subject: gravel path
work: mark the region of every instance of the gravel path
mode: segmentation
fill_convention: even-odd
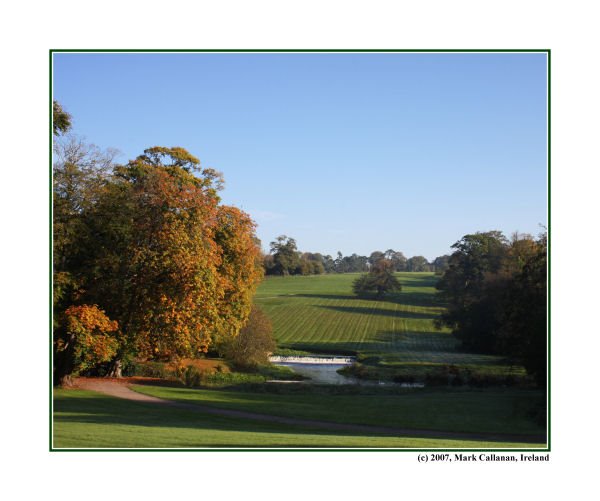
[[[78,378],[75,383],[76,388],[100,392],[112,396],[134,401],[158,404],[207,414],[269,422],[335,430],[399,436],[410,436],[426,438],[442,438],[464,440],[533,443],[546,444],[546,435],[526,435],[491,433],[467,433],[385,427],[369,425],[346,424],[315,420],[300,419],[243,411],[211,407],[203,405],[168,400],[142,394],[132,390],[127,386],[136,383],[135,379],[85,378]]]

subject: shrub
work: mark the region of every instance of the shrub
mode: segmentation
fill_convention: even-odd
[[[143,362],[133,361],[126,365],[122,373],[127,376],[136,376],[156,378],[164,379],[168,377],[168,372],[165,367],[165,364],[161,362]]]
[[[185,370],[183,374],[183,382],[185,386],[190,387],[197,387],[201,386],[203,374],[194,366],[190,365]]]
[[[263,375],[256,373],[251,373],[233,372],[229,373],[217,372],[215,373],[202,375],[202,383],[208,386],[215,386],[219,387],[228,386],[235,386],[251,384],[263,384],[267,380]]]
[[[111,360],[116,354],[119,347],[118,332],[118,323],[110,319],[104,312],[95,305],[82,305],[78,306],[70,306],[65,312],[61,330],[64,335],[59,335],[55,342],[55,347],[57,359],[57,374],[61,379],[66,378],[71,374],[78,374],[94,368],[100,364]]]
[[[253,368],[259,365],[268,363],[269,354],[273,352],[276,348],[276,344],[272,336],[272,327],[269,319],[257,306],[253,306],[247,323],[241,330],[238,336],[226,343],[224,349],[225,357],[232,361],[235,366],[242,368]]]

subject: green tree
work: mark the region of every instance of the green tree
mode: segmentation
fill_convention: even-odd
[[[250,313],[247,323],[241,330],[238,336],[232,339],[226,343],[223,350],[225,357],[233,362],[235,366],[242,368],[251,368],[268,363],[268,357],[276,349],[276,344],[272,336],[272,328],[270,320],[262,311],[259,307],[254,305]]]
[[[72,125],[72,118],[70,114],[65,111],[62,107],[60,103],[55,100],[53,102],[53,132],[55,136],[67,133],[71,129]]]
[[[383,259],[386,257],[384,253],[380,251],[373,251],[368,258],[368,262],[370,266],[374,266],[377,262]]]
[[[407,259],[402,252],[397,252],[392,249],[388,249],[385,253],[385,258],[391,261],[393,264],[395,271],[405,271],[407,267]]]
[[[429,264],[426,258],[422,256],[415,256],[408,259],[406,265],[406,270],[410,272],[424,272],[430,270]]]
[[[288,237],[285,235],[281,235],[274,241],[270,243],[270,250],[273,257],[273,269],[275,274],[282,275],[288,275],[297,273],[300,265],[300,255],[298,251],[296,241],[292,238]]]
[[[324,265],[325,259],[323,255],[319,253],[304,252],[301,257],[304,260],[308,261],[309,266],[309,274],[321,274],[325,273],[325,267]]]
[[[401,291],[401,284],[394,275],[393,263],[385,259],[380,259],[372,265],[368,274],[362,275],[355,280],[353,284],[353,292],[358,296],[368,297],[374,295],[376,299],[381,299],[387,294]]]
[[[448,255],[444,255],[435,258],[432,264],[433,268],[433,270],[437,273],[442,273],[448,269],[450,256]]]
[[[437,286],[448,306],[438,323],[449,326],[466,349],[478,352],[505,355],[516,363],[522,363],[529,374],[535,377],[538,384],[543,387],[546,383],[547,359],[547,281],[547,246],[546,235],[541,235],[537,241],[528,235],[514,235],[510,242],[498,231],[468,235],[454,245],[455,251],[449,259],[449,266]]]
[[[492,231],[466,235],[451,247],[455,250],[449,259],[449,266],[436,286],[441,293],[442,298],[448,306],[438,322],[438,325],[445,325],[451,328],[455,337],[461,340],[466,349],[482,352],[492,353],[496,351],[496,338],[500,323],[500,315],[496,308],[499,302],[508,277],[503,272],[509,247],[507,240],[501,232]]]
[[[86,143],[76,136],[70,135],[65,137],[57,138],[54,145],[53,189],[53,297],[55,312],[55,326],[58,326],[62,314],[71,304],[79,302],[85,286],[86,277],[89,271],[89,263],[87,252],[90,246],[89,242],[93,236],[88,225],[87,217],[91,209],[97,204],[111,171],[116,151],[112,150],[104,151]]]
[[[335,272],[335,262],[332,257],[331,255],[327,255],[323,257],[323,264],[325,273],[331,273]]]
[[[528,243],[527,257],[520,271],[515,274],[506,291],[501,319],[502,323],[499,335],[499,346],[502,353],[522,362],[528,373],[534,376],[539,386],[545,387],[547,383],[547,237],[544,233],[535,243],[535,253],[531,253]]]

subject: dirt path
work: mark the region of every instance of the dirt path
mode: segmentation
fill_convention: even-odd
[[[158,403],[167,405],[173,402],[160,398],[146,395],[133,391],[128,386],[133,382],[128,379],[93,378],[78,378],[75,382],[75,387],[81,389],[95,391],[116,397],[134,401]]]
[[[546,437],[542,435],[526,435],[491,433],[467,433],[385,427],[369,425],[346,424],[315,420],[300,419],[243,411],[211,407],[199,404],[194,404],[163,399],[139,393],[130,389],[128,385],[136,383],[135,379],[83,378],[78,378],[75,383],[76,388],[95,391],[116,397],[134,401],[152,403],[214,415],[293,425],[344,431],[428,438],[438,438],[498,442],[546,443]]]

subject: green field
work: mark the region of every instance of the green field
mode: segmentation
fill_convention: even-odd
[[[540,448],[539,437],[545,435],[544,418],[545,397],[542,391],[518,387],[474,388],[470,386],[450,387],[447,382],[418,389],[406,389],[390,385],[332,387],[306,384],[290,385],[259,384],[260,374],[226,373],[221,385],[196,389],[173,386],[135,386],[136,391],[169,400],[200,406],[291,418],[327,422],[324,428],[261,421],[248,417],[223,417],[210,414],[198,408],[191,410],[123,400],[80,390],[55,390],[54,448],[110,448],[301,447],[493,449],[506,448]],[[322,353],[355,354],[372,375],[394,378],[400,373],[454,366],[489,374],[520,374],[524,369],[509,366],[501,358],[465,353],[448,330],[435,330],[434,321],[444,306],[437,302],[434,288],[436,277],[430,273],[399,273],[403,291],[382,301],[358,299],[351,294],[351,285],[357,274],[313,276],[269,277],[260,285],[255,300],[272,320],[279,351],[291,353],[301,351]],[[395,433],[354,432],[337,428],[329,423],[395,428]],[[403,436],[396,430],[423,430],[452,433],[457,437]],[[475,441],[473,433],[483,434]]]
[[[53,448],[195,448],[218,447],[282,447],[289,448],[302,447],[325,448],[329,447],[384,448],[443,448],[447,449],[478,448],[529,448],[541,446],[519,441],[500,444],[494,441],[485,441],[405,437],[371,434],[356,434],[340,431],[270,423],[216,416],[188,410],[170,408],[154,404],[134,402],[110,397],[98,393],[79,390],[55,390],[54,401]]]
[[[522,374],[522,368],[506,366],[500,357],[461,352],[458,342],[447,329],[437,330],[434,326],[434,319],[440,315],[443,305],[438,302],[435,288],[436,278],[433,273],[397,273],[403,291],[381,301],[356,298],[352,293],[351,287],[358,274],[336,274],[305,276],[267,277],[259,287],[255,301],[272,320],[274,334],[280,349],[288,349],[339,354],[350,353],[360,354],[364,360],[370,358],[381,367],[424,367],[447,364],[458,365],[495,372],[512,372]]]
[[[393,391],[377,388],[317,388],[313,390],[295,387],[283,387],[272,393],[229,390],[197,389],[138,385],[133,388],[138,392],[170,400],[191,402],[212,407],[241,410],[273,415],[350,424],[472,433],[476,432],[508,434],[544,434],[544,430],[526,417],[535,403],[543,398],[542,391],[502,389],[482,390],[442,389],[405,389]]]

